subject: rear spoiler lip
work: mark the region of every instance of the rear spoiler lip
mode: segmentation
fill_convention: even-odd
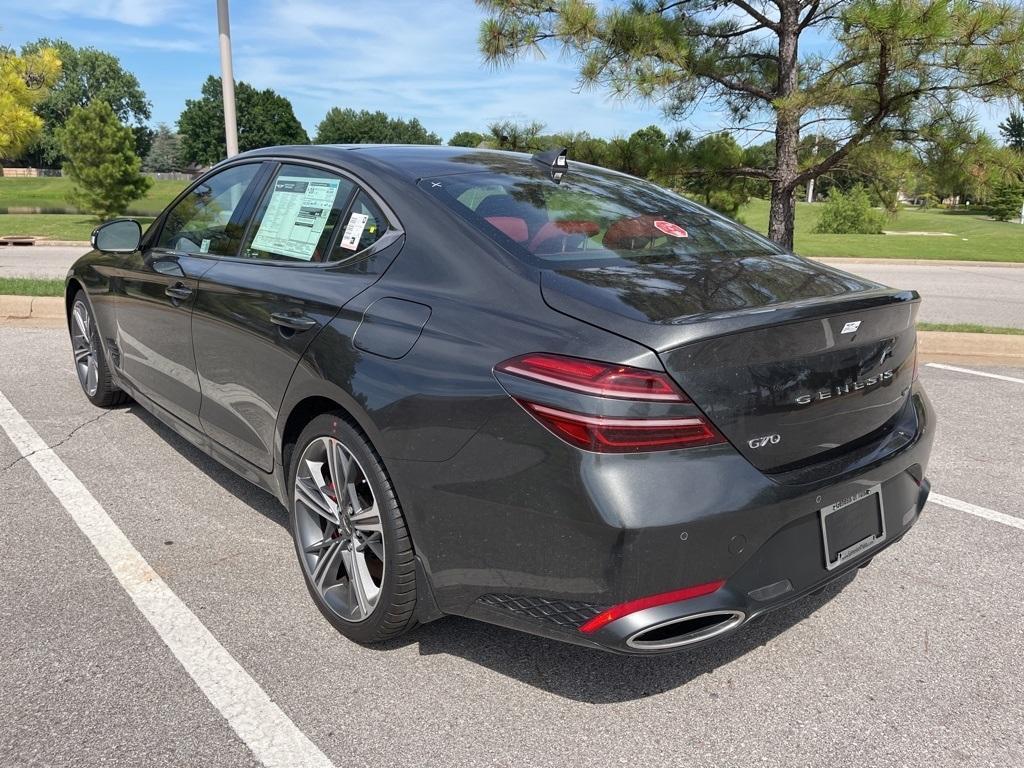
[[[554,310],[639,343],[660,354],[696,342],[770,326],[787,324],[834,315],[868,310],[894,304],[915,304],[921,302],[918,291],[880,287],[843,294],[742,309],[682,316],[657,323],[630,318],[576,298],[559,289],[546,269],[541,276],[541,289],[545,303]]]
[[[912,290],[878,289],[845,295],[819,298],[764,307],[683,317],[669,321],[665,325],[684,333],[675,338],[675,343],[656,350],[660,353],[696,342],[770,326],[778,326],[835,315],[869,310],[896,304],[914,304],[920,302],[920,295]]]

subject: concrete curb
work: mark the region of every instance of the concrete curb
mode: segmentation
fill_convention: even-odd
[[[958,260],[890,258],[880,257],[808,257],[809,259],[832,265],[850,264],[867,265],[927,266],[969,267],[994,268],[992,267],[1024,268],[1024,262],[1005,262]]]
[[[923,331],[918,331],[919,353],[923,358],[930,361],[970,361],[995,364],[1002,363],[1017,365],[1024,363],[1024,335]]]
[[[0,325],[16,325],[28,327],[57,327],[65,324],[65,312],[64,299],[60,297],[40,297],[9,295],[0,295]]]

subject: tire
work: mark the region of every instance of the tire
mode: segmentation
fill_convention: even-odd
[[[416,578],[413,546],[396,495],[378,454],[361,433],[341,414],[323,414],[313,419],[303,430],[292,453],[288,474],[290,507],[289,522],[301,571],[309,593],[324,616],[346,637],[361,644],[379,643],[398,636],[415,626]]]
[[[101,342],[91,305],[84,290],[78,290],[72,298],[71,309],[68,319],[75,368],[78,379],[84,393],[93,405],[104,408],[120,405],[128,400],[128,395],[114,384]]]

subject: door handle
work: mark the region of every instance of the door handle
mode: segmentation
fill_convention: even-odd
[[[170,286],[165,289],[165,295],[174,300],[183,301],[187,299],[192,295],[193,291],[192,289],[180,283]]]
[[[271,321],[277,325],[296,331],[304,331],[313,327],[317,324],[316,320],[306,315],[283,312],[279,312],[270,314]]]

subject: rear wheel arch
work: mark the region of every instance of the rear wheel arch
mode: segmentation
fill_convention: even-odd
[[[281,432],[281,460],[280,464],[285,475],[286,484],[288,480],[287,475],[291,460],[291,456],[299,437],[305,426],[318,416],[327,413],[336,413],[340,415],[349,415],[343,406],[335,400],[324,396],[316,395],[304,398],[293,406],[288,415]]]

